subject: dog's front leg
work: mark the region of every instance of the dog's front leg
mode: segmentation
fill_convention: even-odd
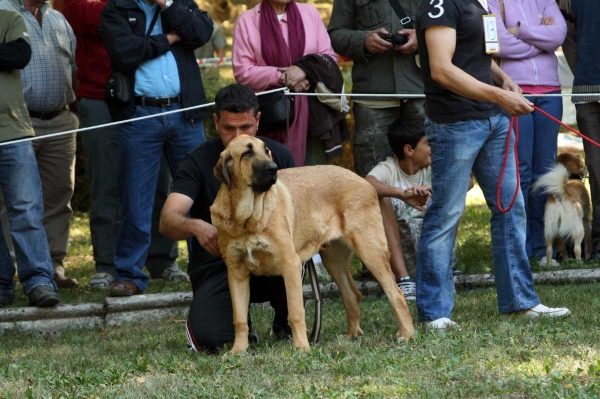
[[[300,267],[300,260],[296,257],[295,262],[290,264],[285,267],[285,273],[283,274],[286,290],[286,295],[288,306],[288,319],[292,332],[293,348],[299,348],[301,352],[308,352],[310,349],[307,336],[305,316],[305,310],[303,301],[302,286]]]
[[[231,351],[232,354],[240,354],[245,352],[249,345],[248,338],[249,331],[247,315],[248,315],[250,296],[250,272],[244,267],[236,267],[234,268],[228,268],[228,279],[232,302],[234,330],[235,332],[234,344]]]

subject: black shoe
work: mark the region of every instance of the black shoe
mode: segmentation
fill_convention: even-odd
[[[29,305],[32,306],[43,307],[47,307],[54,306],[60,303],[60,299],[58,295],[52,287],[43,285],[35,287],[28,295],[29,297]]]
[[[276,322],[273,322],[272,327],[272,333],[277,341],[286,340],[291,341],[292,339],[292,333],[291,328],[287,322],[284,326]]]
[[[260,341],[258,334],[250,327],[249,326],[249,330],[248,337],[249,343],[256,344],[258,344]]]
[[[457,269],[454,267],[453,268],[453,275],[454,277],[463,275],[465,273],[461,270]]]
[[[14,301],[15,298],[13,294],[13,296],[5,295],[0,295],[0,308],[5,307],[11,305]]]

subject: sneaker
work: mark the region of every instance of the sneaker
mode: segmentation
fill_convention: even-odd
[[[464,273],[463,271],[458,269],[454,267],[453,268],[453,275],[454,277],[463,275]]]
[[[188,274],[181,270],[177,265],[173,265],[165,270],[162,275],[165,280],[171,282],[189,282],[190,280]]]
[[[54,306],[60,303],[60,299],[58,295],[51,286],[44,285],[35,287],[28,295],[29,297],[29,305],[32,306],[43,307],[47,307]]]
[[[539,265],[545,267],[546,267],[547,263],[547,259],[546,256],[543,256],[538,262]],[[555,259],[551,259],[551,267],[559,267],[560,265],[560,263]]]
[[[13,303],[15,298],[14,295],[0,295],[0,308],[8,306],[12,304]]]
[[[453,328],[457,328],[460,326],[459,325],[448,318],[440,318],[433,321],[427,322],[425,323],[427,327],[433,330],[442,331],[449,330],[447,329]]]
[[[524,315],[531,318],[544,317],[563,317],[568,315],[571,313],[569,309],[565,308],[550,308],[544,305],[540,304],[525,311],[524,310]]]
[[[406,301],[416,301],[416,283],[408,276],[406,276],[401,278],[397,284],[399,289],[403,292]]]
[[[88,286],[91,289],[102,289],[110,287],[116,280],[115,277],[107,273],[95,273],[92,277]]]
[[[135,283],[131,281],[125,280],[111,285],[110,290],[110,297],[127,297],[141,294],[141,292]]]
[[[273,322],[272,327],[271,335],[275,336],[275,339],[279,341],[284,340],[291,341],[292,339],[292,335],[291,328],[287,322],[284,326],[276,322]]]

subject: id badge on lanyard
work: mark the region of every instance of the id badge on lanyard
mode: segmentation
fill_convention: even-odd
[[[493,54],[498,53],[500,48],[499,43],[499,38],[495,14],[487,14],[483,16],[484,33],[485,43],[485,50],[486,54]],[[489,12],[487,0],[478,0],[481,5],[485,10]]]

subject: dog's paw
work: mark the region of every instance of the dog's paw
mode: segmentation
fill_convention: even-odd
[[[397,331],[396,336],[396,342],[399,343],[404,343],[409,341],[414,338],[414,330],[413,328],[412,332],[408,331],[405,332]]]

